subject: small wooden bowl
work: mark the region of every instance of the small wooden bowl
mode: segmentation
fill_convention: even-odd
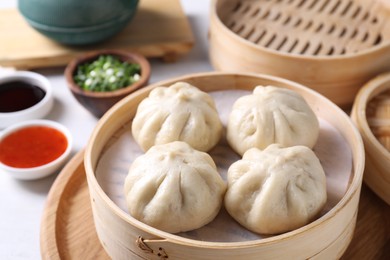
[[[319,92],[343,108],[351,108],[355,96],[362,85],[375,76],[390,69],[390,2],[386,0],[373,1],[359,0],[351,0],[331,1],[327,0],[309,1],[284,1],[246,0],[242,1],[234,0],[215,0],[212,6],[209,37],[210,43],[209,53],[211,62],[216,69],[224,71],[252,72],[263,73],[281,77],[301,83]]]
[[[92,134],[85,151],[85,166],[95,225],[99,239],[107,252],[113,259],[259,259],[281,259],[287,256],[292,259],[307,259],[311,258],[332,259],[340,258],[351,240],[355,226],[364,166],[364,153],[363,144],[360,135],[350,119],[344,112],[330,101],[314,91],[296,83],[275,77],[258,74],[235,74],[216,72],[185,76],[154,84],[132,94],[119,102],[103,116]],[[321,217],[307,225],[303,227],[281,235],[248,241],[236,242],[215,242],[195,240],[172,234],[153,228],[134,219],[111,200],[100,185],[96,175],[97,166],[101,157],[119,137],[118,132],[122,131],[128,127],[136,112],[139,103],[157,86],[167,86],[180,81],[184,81],[194,85],[204,91],[235,90],[251,90],[258,85],[273,85],[294,90],[302,95],[317,115],[333,125],[342,136],[351,150],[352,170],[347,175],[348,184],[345,192],[337,204]]]
[[[352,119],[356,124],[360,131],[363,139],[366,153],[366,165],[364,173],[364,181],[373,191],[390,206],[390,116],[390,72],[379,76],[373,79],[363,86],[356,97],[352,111]]]
[[[147,59],[143,56],[139,54],[116,50],[102,50],[100,51],[88,53],[83,56],[77,57],[69,63],[65,70],[65,77],[72,94],[83,106],[95,116],[99,118],[110,108],[117,102],[126,96],[144,86],[147,84],[150,77],[151,71],[150,65]],[[73,78],[78,65],[95,60],[99,55],[112,55],[123,61],[140,64],[141,68],[141,78],[131,85],[111,92],[96,92],[84,90],[82,89],[75,83]]]

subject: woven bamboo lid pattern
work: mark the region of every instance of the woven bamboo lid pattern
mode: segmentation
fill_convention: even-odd
[[[297,55],[320,56],[332,56],[356,53],[389,42],[390,36],[390,10],[390,1],[384,0],[374,0],[370,1],[360,0],[351,1],[347,0],[262,0],[256,1],[248,0],[246,1],[226,1],[230,4],[221,12],[221,20],[232,31],[243,38],[255,44],[275,51]]]

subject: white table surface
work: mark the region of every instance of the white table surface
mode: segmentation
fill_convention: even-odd
[[[40,223],[48,193],[57,175],[53,175],[43,179],[34,181],[21,181],[4,174],[0,174],[0,259],[40,259]],[[151,59],[152,73],[150,83],[182,75],[198,72],[212,71],[213,69],[209,62],[208,55],[208,43],[207,36],[209,20],[209,0],[181,0],[184,11],[188,17],[195,39],[195,44],[193,49],[174,63],[165,63],[158,59]],[[63,68],[37,70],[35,71],[48,77],[54,89],[55,104],[53,109],[46,119],[57,121],[68,127],[72,134],[74,139],[73,155],[78,151],[85,147],[91,132],[98,121],[76,101],[67,88],[63,73]],[[0,0],[0,8],[16,7],[17,0]]]

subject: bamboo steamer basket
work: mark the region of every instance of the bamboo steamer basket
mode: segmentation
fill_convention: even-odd
[[[180,77],[151,85],[128,96],[119,102],[106,113],[98,123],[92,134],[85,151],[85,166],[93,213],[94,221],[99,239],[108,254],[114,259],[260,259],[279,259],[287,257],[294,259],[335,259],[341,256],[351,241],[356,221],[364,164],[364,148],[360,135],[350,119],[340,108],[318,93],[297,83],[271,76],[256,74],[235,74],[219,72],[211,72]],[[228,90],[232,89],[251,90],[258,85],[274,85],[295,90],[305,98],[316,114],[331,123],[341,134],[351,148],[352,158],[352,169],[347,190],[342,198],[331,210],[321,217],[305,226],[290,232],[267,238],[241,242],[214,242],[202,241],[185,238],[153,228],[136,220],[122,210],[106,195],[96,178],[96,168],[102,153],[110,146],[111,138],[115,137],[115,133],[125,125],[130,123],[135,114],[138,105],[149,93],[155,86],[168,86],[179,81],[184,81],[194,85],[205,91]]]
[[[341,107],[350,109],[360,87],[370,79],[383,72],[390,69],[390,0],[248,0],[214,0],[211,9],[209,39],[209,54],[212,65],[215,69],[225,71],[264,73],[281,77],[298,82],[319,92]]]
[[[363,86],[356,97],[351,115],[358,128],[361,133],[363,139],[366,152],[366,163],[364,177],[365,183],[381,198],[390,206],[390,72],[379,76],[373,79]]]

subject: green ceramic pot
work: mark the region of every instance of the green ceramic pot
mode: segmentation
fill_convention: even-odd
[[[64,44],[75,45],[82,45],[100,42],[109,38],[121,31],[130,21],[133,17],[137,9],[139,0],[45,0],[18,0],[18,9],[26,21],[35,29],[41,33],[54,40]]]

